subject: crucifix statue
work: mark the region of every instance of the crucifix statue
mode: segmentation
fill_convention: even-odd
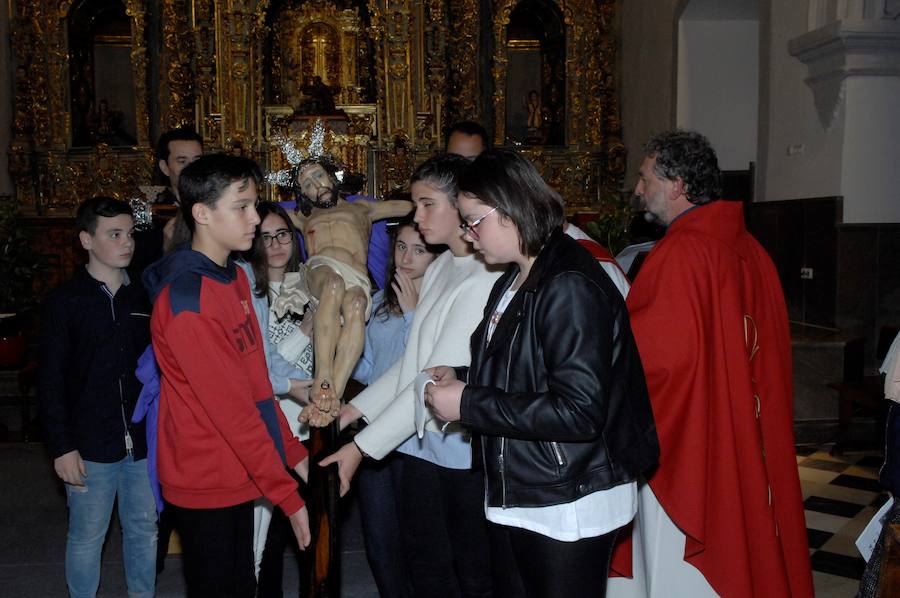
[[[337,448],[338,424],[336,419],[339,414],[343,392],[363,349],[365,324],[371,312],[371,285],[367,271],[369,239],[374,221],[407,215],[413,207],[409,201],[368,201],[366,197],[349,202],[339,191],[339,180],[345,176],[344,172],[323,150],[325,125],[319,119],[313,126],[309,147],[305,154],[295,148],[291,141],[284,138],[277,140],[293,168],[269,175],[269,181],[290,189],[296,200],[296,209],[290,215],[302,237],[307,254],[306,269],[312,304],[317,303],[313,327],[314,377],[309,404],[301,411],[300,420],[309,422],[311,431],[310,452],[314,462]],[[310,519],[314,540],[315,565],[310,596],[334,596],[337,586],[336,575],[328,573],[338,554],[336,541],[338,486],[337,472],[330,469],[323,480],[315,480],[319,467],[310,467],[310,483],[315,507]]]
[[[308,257],[306,263],[311,294],[317,306],[313,331],[315,372],[310,405],[303,410],[300,417],[314,427],[326,427],[339,413],[341,396],[363,348],[365,323],[371,313],[371,285],[367,271],[369,236],[374,221],[403,216],[412,210],[411,202],[402,200],[380,201],[349,201],[338,192],[338,182],[345,174],[323,150],[324,124],[319,119],[313,126],[309,151],[304,157],[288,140],[280,139],[283,151],[293,165],[292,169],[270,175],[269,180],[290,189],[296,200],[296,207],[291,217],[302,236]]]

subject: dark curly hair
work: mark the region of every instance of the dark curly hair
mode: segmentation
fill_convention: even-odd
[[[644,147],[645,156],[656,158],[654,171],[657,176],[673,181],[677,178],[681,178],[684,184],[684,193],[689,202],[696,205],[702,205],[721,198],[721,177],[716,154],[706,137],[694,131],[677,129],[652,135]]]

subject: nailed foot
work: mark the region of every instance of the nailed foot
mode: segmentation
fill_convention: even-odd
[[[303,416],[303,412],[307,412],[307,420],[312,426],[323,427],[329,423],[340,414],[341,403],[335,392],[333,384],[326,378],[321,381],[313,384],[311,395],[311,404],[305,408],[301,414],[301,419]],[[313,408],[321,413],[315,415],[310,411]]]

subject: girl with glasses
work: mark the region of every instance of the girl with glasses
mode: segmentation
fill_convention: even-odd
[[[267,335],[281,358],[270,363],[270,377],[281,408],[294,434],[303,441],[308,438],[308,428],[298,423],[298,416],[307,398],[311,380],[299,380],[281,375],[275,365],[285,363],[304,373],[306,378],[311,378],[313,369],[313,349],[310,337],[314,318],[314,313],[308,310],[302,318],[290,312],[279,319],[273,307],[276,299],[289,289],[298,276],[290,276],[305,268],[300,260],[295,229],[289,217],[282,207],[272,202],[260,202],[257,206],[260,222],[253,245],[247,256],[253,272],[254,290],[256,297],[265,298],[269,306]],[[269,501],[258,501],[254,511],[255,556],[258,570],[257,597],[282,596],[283,554],[293,537],[289,522],[279,509],[273,509]],[[297,551],[301,580],[307,580],[306,568],[309,562],[301,551]]]
[[[658,445],[643,372],[622,296],[601,267],[585,248],[564,234],[564,209],[560,196],[546,185],[530,162],[514,151],[492,150],[482,153],[461,177],[458,207],[468,237],[488,264],[506,264],[506,273],[495,283],[482,319],[471,338],[471,365],[461,368],[458,359],[428,370],[438,382],[426,388],[426,401],[442,420],[460,423],[476,437],[487,481],[483,506],[489,529],[495,595],[513,598],[532,596],[571,598],[604,596],[610,555],[618,529],[630,523],[637,509],[636,479],[657,463]]]

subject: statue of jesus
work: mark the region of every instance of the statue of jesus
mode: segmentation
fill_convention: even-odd
[[[325,427],[339,415],[341,395],[363,349],[365,325],[371,311],[371,287],[366,266],[370,232],[373,221],[407,215],[412,208],[411,202],[401,200],[348,202],[338,194],[336,178],[325,168],[323,161],[313,159],[299,163],[292,186],[297,196],[297,208],[291,217],[303,237],[308,258],[306,263],[310,289],[319,302],[313,326],[314,359],[314,380],[311,392],[311,403],[301,412],[300,419],[316,427]]]

